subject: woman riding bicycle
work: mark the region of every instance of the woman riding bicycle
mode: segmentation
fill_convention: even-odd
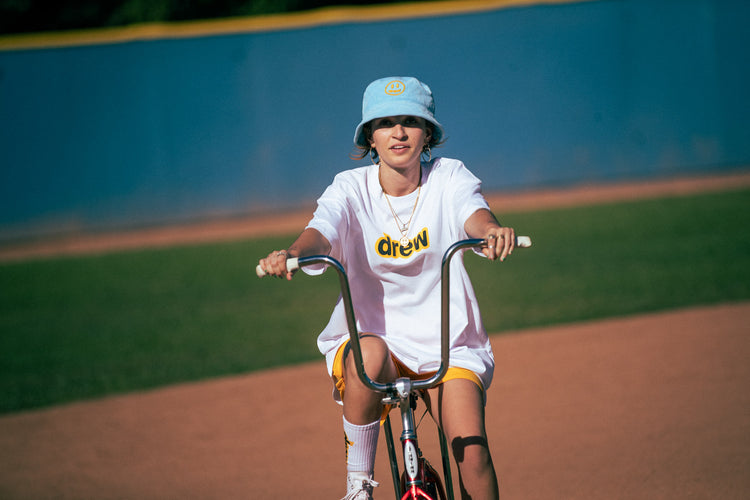
[[[481,182],[458,160],[432,156],[431,149],[443,141],[443,128],[434,116],[434,100],[429,87],[413,77],[391,77],[373,81],[364,92],[361,123],[357,126],[353,140],[362,158],[369,156],[373,164],[340,172],[319,199],[312,220],[289,248],[272,252],[258,263],[268,274],[291,279],[285,264],[287,258],[325,254],[338,259],[347,269],[366,373],[376,382],[390,382],[399,377],[427,378],[440,367],[440,269],[443,252],[456,240],[481,237],[490,243],[480,251],[491,260],[503,260],[514,251],[514,229],[500,226],[481,193]],[[493,377],[494,359],[470,281],[460,258],[452,262],[450,366],[440,385],[430,390],[431,412],[449,440],[458,467],[462,496],[476,500],[498,498],[498,486],[485,432],[485,395]],[[343,403],[343,421],[347,450],[347,499],[371,499],[376,448],[383,413],[382,394],[373,392],[361,383],[348,348],[349,335],[343,305],[339,299],[328,324],[317,339],[335,386],[334,397]],[[323,269],[305,269],[308,273],[321,273]]]

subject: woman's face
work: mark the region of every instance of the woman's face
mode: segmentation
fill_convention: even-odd
[[[419,117],[405,115],[380,118],[371,121],[372,135],[370,145],[376,150],[382,162],[393,168],[407,168],[415,165],[419,165],[421,152],[426,142],[431,138],[425,120]]]

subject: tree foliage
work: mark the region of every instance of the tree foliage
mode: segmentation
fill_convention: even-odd
[[[0,34],[6,34],[83,29],[120,26],[142,23],[157,22],[169,22],[257,15],[308,10],[332,5],[354,5],[392,3],[398,3],[400,0],[63,0],[59,1],[37,0],[0,0]]]

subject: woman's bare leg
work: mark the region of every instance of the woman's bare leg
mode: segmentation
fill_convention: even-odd
[[[485,427],[484,400],[482,391],[474,382],[464,379],[452,379],[431,390],[431,398],[434,407],[433,411],[437,410],[436,416],[442,427],[452,451],[459,470],[459,479],[462,499],[481,500],[494,500],[499,497],[498,482],[488,445]]]

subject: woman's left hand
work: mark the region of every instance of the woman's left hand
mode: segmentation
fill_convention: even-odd
[[[487,244],[482,249],[482,253],[491,260],[495,260],[499,258],[502,261],[511,254],[515,246],[516,241],[514,229],[510,227],[494,227],[489,229],[485,237]]]

